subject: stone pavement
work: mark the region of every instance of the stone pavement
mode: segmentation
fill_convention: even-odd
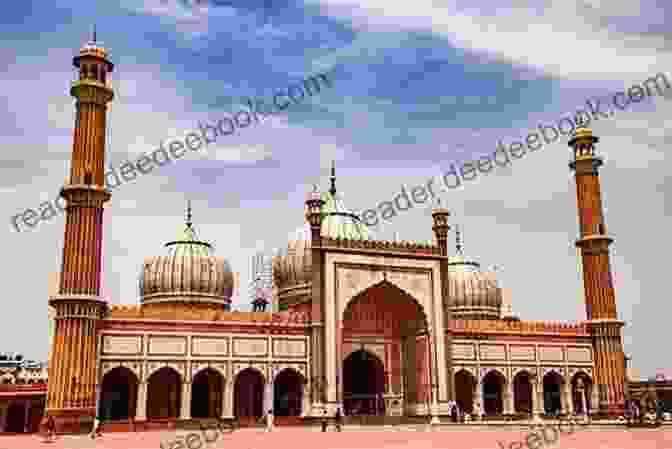
[[[416,426],[376,427],[349,427],[339,434],[332,429],[327,433],[321,433],[318,428],[294,427],[276,428],[274,432],[267,433],[260,429],[242,429],[233,433],[222,435],[210,445],[200,439],[191,442],[190,449],[302,449],[385,449],[389,448],[400,449],[408,447],[415,449],[499,449],[503,446],[508,449],[512,442],[524,441],[529,431],[521,427],[513,430],[492,427],[461,429],[454,426],[443,426],[433,430],[427,426]],[[15,436],[0,436],[0,449],[27,449],[36,448],[59,449],[145,449],[171,449],[171,442],[178,436],[187,437],[188,431],[171,432],[117,433],[106,434],[101,438],[93,440],[86,436],[60,436],[54,443],[44,443],[41,438],[35,435]],[[536,449],[550,448],[563,449],[672,449],[672,429],[668,427],[661,429],[629,430],[622,428],[604,430],[599,428],[580,428],[572,435],[561,435],[556,443],[547,445],[542,442]],[[186,445],[176,445],[173,449],[188,449]],[[514,443],[513,449],[528,448],[524,443],[522,447]]]

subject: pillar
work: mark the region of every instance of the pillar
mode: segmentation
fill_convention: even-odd
[[[600,393],[596,385],[591,383],[589,391],[585,385],[586,402],[589,408],[588,410],[589,414],[592,414],[598,412],[598,409],[600,397]]]
[[[182,382],[182,393],[181,406],[180,419],[184,420],[186,419],[190,419],[191,415],[191,382]]]
[[[484,410],[483,395],[483,382],[482,376],[478,381],[476,394],[474,396],[474,405],[473,409],[476,416],[480,416],[482,410]]]
[[[579,214],[580,236],[575,243],[581,252],[587,319],[593,347],[594,372],[593,379],[598,400],[593,403],[593,408],[603,415],[620,416],[624,414],[625,406],[625,358],[622,342],[622,328],[625,323],[618,318],[610,261],[609,247],[614,241],[608,236],[603,209],[598,168],[603,164],[603,160],[595,154],[595,145],[599,139],[593,135],[590,129],[583,127],[578,127],[568,145],[573,148],[574,158],[569,165],[575,172],[577,199]]]
[[[146,419],[147,397],[147,381],[143,381],[138,383],[138,390],[136,406],[136,414],[135,419],[141,421]]]
[[[10,402],[0,402],[0,433],[5,431],[6,424],[7,420],[7,415],[10,404]]]
[[[223,402],[222,411],[222,418],[234,418],[233,411],[234,395],[235,393],[234,388],[234,384],[233,379],[227,378],[224,382]]]
[[[439,206],[433,209],[432,214],[433,224],[432,229],[442,258],[439,262],[441,275],[441,304],[445,304],[449,298],[449,291],[447,275],[448,271],[448,249],[447,236],[451,226],[447,223],[450,212],[446,209]],[[441,338],[445,342],[443,366],[439,369],[445,369],[447,388],[447,401],[456,400],[452,362],[453,358],[452,353],[452,332],[449,327],[450,320],[452,319],[452,313],[449,308],[444,308],[443,312],[443,328],[440,333],[436,332],[437,338]],[[437,365],[437,370],[436,375],[438,384],[438,372],[439,368]],[[435,347],[439,342],[435,341]]]
[[[95,387],[97,376],[97,321],[103,317],[108,303],[100,295],[103,233],[103,207],[112,194],[106,189],[105,174],[105,146],[107,105],[115,96],[105,77],[113,71],[113,65],[108,59],[106,50],[95,43],[95,32],[93,41],[83,47],[73,61],[74,66],[79,69],[79,79],[72,83],[70,93],[76,100],[76,122],[74,130],[69,179],[59,193],[65,201],[65,230],[61,272],[58,294],[48,300],[55,313],[55,329],[49,364],[49,379],[45,416],[52,416],[61,431],[69,433],[90,429],[95,415]]]
[[[311,409],[310,393],[307,382],[302,385],[302,406],[301,415],[302,417],[311,415]],[[342,413],[344,408],[341,407]]]
[[[30,430],[30,421],[31,401],[29,400],[25,400],[24,403],[24,432],[29,432]]]
[[[563,385],[563,394],[564,398],[563,405],[563,413],[568,414],[574,414],[574,405],[572,391],[571,382],[565,382]]]
[[[514,383],[512,379],[511,381],[507,382],[504,400],[504,414],[511,415],[515,413],[514,400]]]
[[[322,209],[325,203],[316,187],[313,192],[309,193],[305,202],[306,208],[306,219],[310,226],[311,240],[310,250],[312,265],[311,300],[310,358],[311,372],[314,379],[327,380],[327,374],[326,369],[325,314],[322,271],[324,266],[321,235]],[[326,388],[319,388],[317,383],[312,383],[313,390],[312,401],[316,405],[315,410],[319,409],[326,399]],[[335,169],[332,165],[332,195],[335,195]],[[337,342],[337,349],[341,343]]]
[[[265,385],[263,404],[262,414],[266,414],[270,408],[271,411],[274,406],[274,384],[272,380],[266,382]]]
[[[531,383],[532,389],[533,414],[541,414],[544,412],[543,403],[543,384],[540,384],[538,381],[534,380]]]

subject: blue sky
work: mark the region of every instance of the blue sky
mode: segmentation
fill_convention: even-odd
[[[105,293],[112,303],[128,303],[137,301],[137,278],[143,257],[165,254],[162,245],[173,238],[182,222],[186,199],[193,200],[196,228],[242,276],[241,306],[246,307],[249,260],[255,251],[284,247],[289,234],[302,224],[304,194],[314,182],[326,187],[330,160],[336,160],[339,187],[348,206],[358,212],[396,196],[402,184],[419,184],[451,163],[494,151],[497,140],[512,141],[543,121],[552,122],[591,98],[625,88],[662,71],[671,75],[669,26],[672,8],[659,1],[500,2],[491,0],[390,2],[381,0],[204,0],[198,5],[182,0],[9,2],[0,17],[1,73],[0,133],[6,150],[0,155],[0,203],[7,217],[54,197],[68,172],[75,109],[67,88],[75,76],[70,59],[89,38],[93,22],[116,67],[111,79],[116,96],[110,108],[107,157],[112,166],[157,147],[162,140],[184,135],[200,122],[215,122],[225,113],[239,110],[246,97],[264,97],[316,73],[329,73],[332,87],[268,120],[221,139],[206,152],[195,154],[117,189],[105,216]],[[523,319],[576,320],[585,317],[580,268],[573,244],[578,231],[574,186],[567,164],[570,154],[564,139],[449,194],[442,200],[462,227],[466,252],[486,266],[500,265],[500,282],[512,291],[513,308]],[[672,309],[663,292],[670,220],[665,195],[671,187],[664,152],[670,141],[670,101],[658,97],[593,125],[606,161],[602,174],[608,229],[615,238],[612,261],[620,316],[629,323],[625,330],[626,351],[645,376],[672,364],[652,351]],[[62,216],[19,235],[7,227],[2,236],[7,312],[0,316],[0,339],[32,358],[46,358],[46,305],[52,277],[60,269],[64,221]],[[415,209],[374,230],[381,238],[431,239],[430,209]],[[35,322],[38,328],[25,338],[26,322]]]

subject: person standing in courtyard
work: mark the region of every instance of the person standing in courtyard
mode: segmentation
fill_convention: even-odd
[[[321,422],[321,430],[322,432],[326,432],[327,430],[327,412],[328,411],[324,410]]]
[[[338,407],[335,416],[335,423],[337,432],[340,432],[341,430],[341,423],[342,417],[340,407]]]
[[[273,421],[273,413],[272,409],[269,409],[266,416],[266,431],[270,433],[273,429],[274,422]]]
[[[47,419],[46,423],[47,437],[47,442],[53,442],[55,438],[56,427],[55,422],[53,416],[49,416]]]

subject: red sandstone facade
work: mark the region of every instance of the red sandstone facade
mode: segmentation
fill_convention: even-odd
[[[624,364],[611,275],[596,167],[598,159],[585,154],[595,140],[587,129],[580,129],[573,140],[580,222],[588,323],[523,322],[507,314],[497,278],[463,255],[460,243],[454,256],[448,252],[449,212],[439,207],[432,214],[435,244],[374,240],[358,217],[345,209],[336,190],[334,170],[329,192],[311,192],[305,203],[305,236],[289,242],[287,252],[274,261],[276,298],[284,312],[230,312],[232,273],[227,261],[211,255],[211,245],[198,239],[189,214],[182,237],[166,245],[171,254],[145,260],[140,281],[140,305],[110,305],[100,297],[100,279],[103,205],[110,197],[103,180],[106,105],[113,97],[107,76],[113,68],[105,50],[94,42],[83,48],[74,62],[81,72],[70,93],[78,100],[70,179],[61,192],[68,203],[60,294],[49,301],[57,312],[46,413],[56,418],[61,431],[88,429],[96,413],[122,427],[131,422],[140,429],[205,418],[253,420],[271,408],[278,417],[297,420],[334,414],[339,407],[346,415],[369,414],[430,417],[435,423],[449,415],[448,403],[454,399],[464,412],[488,416],[526,416],[531,413],[594,413],[597,408],[613,415],[623,410]]]

